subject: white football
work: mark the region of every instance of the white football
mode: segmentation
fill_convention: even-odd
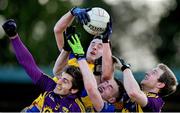
[[[87,12],[90,18],[90,22],[88,22],[86,26],[85,23],[83,26],[85,30],[89,33],[93,35],[99,35],[105,31],[107,26],[108,21],[109,23],[110,17],[107,11],[102,8],[96,7],[95,7],[93,8],[89,11]]]

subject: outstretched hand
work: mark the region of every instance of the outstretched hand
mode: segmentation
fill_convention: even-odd
[[[70,35],[70,38],[68,39],[68,43],[71,48],[72,49],[73,53],[78,60],[82,58],[85,58],[85,54],[82,46],[81,43],[77,34],[73,35]]]
[[[12,37],[16,35],[17,34],[16,29],[17,29],[16,22],[12,19],[10,19],[6,21],[2,26],[6,34],[10,37]]]
[[[71,14],[76,17],[76,18],[80,24],[85,24],[86,26],[89,21],[90,23],[90,18],[87,12],[91,10],[91,8],[83,8],[75,7],[71,9]]]
[[[131,67],[131,65],[127,63],[124,59],[117,57],[113,56],[114,63],[115,62],[116,62],[119,69],[121,69],[122,72],[126,69]]]

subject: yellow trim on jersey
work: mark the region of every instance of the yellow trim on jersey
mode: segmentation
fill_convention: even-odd
[[[85,112],[85,108],[81,101],[77,98],[78,99],[75,99],[76,104],[77,103],[81,110],[81,112]]]
[[[136,111],[140,112],[138,113],[143,113],[143,111],[140,105],[138,104],[136,104]]]
[[[140,105],[138,104],[136,104],[136,113],[143,113],[143,111]],[[123,108],[122,111],[122,113],[130,113],[130,112],[127,108]]]
[[[77,60],[76,58],[71,58],[73,59],[68,60],[68,65],[71,65],[79,67],[79,63],[78,65]],[[89,64],[88,62],[88,65],[91,71],[92,69],[92,72],[94,68],[94,64]]]
[[[40,94],[38,98],[34,100],[32,104],[34,105],[39,109],[41,109],[42,108],[44,103],[44,99],[46,95],[46,91],[45,94],[44,92],[42,96],[42,93]]]
[[[43,111],[40,111],[45,113],[47,112],[50,113],[53,113],[52,107],[51,109],[49,106],[45,106],[47,107],[44,107]]]
[[[94,108],[93,105],[88,95],[84,97],[81,97],[81,99],[87,111],[88,110],[88,112],[94,112]],[[90,110],[90,111],[89,111]]]
[[[53,76],[53,82],[54,80],[57,84],[58,79],[59,78],[55,76],[54,78]]]
[[[157,94],[148,92],[144,92],[147,96],[148,97],[158,98],[159,96]]]
[[[123,108],[122,111],[122,113],[129,113],[129,110],[125,108]]]

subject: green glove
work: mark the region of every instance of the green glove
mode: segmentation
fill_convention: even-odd
[[[70,35],[70,37],[73,42],[73,43],[69,40],[71,39],[68,39],[68,43],[71,48],[73,52],[73,53],[78,60],[83,59],[81,58],[85,58],[84,51],[78,36],[77,34],[73,35]]]

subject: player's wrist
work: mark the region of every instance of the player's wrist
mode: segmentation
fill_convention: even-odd
[[[122,72],[127,69],[130,69],[130,64],[124,64],[121,68],[121,70]]]
[[[85,59],[85,58],[84,54],[78,54],[80,55],[75,55],[76,59],[79,61]]]
[[[105,43],[109,43],[111,41],[108,39],[103,39],[102,42]]]
[[[85,55],[83,53],[81,54],[74,54],[75,58],[79,61],[80,60],[85,59]]]
[[[12,39],[18,38],[18,33],[15,33],[17,34],[8,38],[12,40],[14,40]]]
[[[68,47],[64,46],[63,46],[63,49],[68,52],[72,50]]]
[[[74,16],[75,16],[75,12],[74,11],[77,7],[76,6],[74,7],[70,10],[70,13]]]

